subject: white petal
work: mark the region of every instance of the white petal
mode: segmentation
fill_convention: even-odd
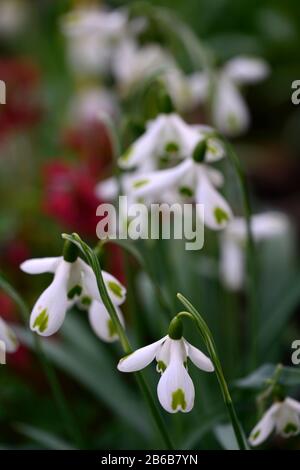
[[[204,224],[210,228],[215,230],[219,230],[224,228],[232,217],[232,212],[227,202],[219,192],[213,187],[204,171],[200,171],[199,174],[199,178],[196,191],[196,203],[204,205]]]
[[[185,340],[185,343],[187,348],[187,352],[188,356],[194,364],[195,366],[204,371],[208,372],[212,372],[214,371],[214,367],[212,362],[209,357],[208,357],[197,348],[195,347]]]
[[[170,360],[170,354],[171,342],[169,338],[167,338],[165,342],[163,344],[158,350],[156,357],[157,364],[156,368],[157,372],[163,373],[166,369],[169,364]]]
[[[235,83],[240,84],[255,83],[264,79],[268,76],[270,70],[268,64],[263,60],[254,58],[244,57],[237,57],[227,62],[226,66],[224,67],[223,72],[235,82]]]
[[[225,286],[232,290],[238,290],[242,288],[244,284],[245,272],[245,256],[241,246],[237,241],[226,234],[221,238],[221,242],[220,249],[221,247],[220,266],[220,275],[223,282]]]
[[[120,305],[124,303],[126,299],[126,288],[113,276],[107,272],[106,271],[102,271],[103,278],[110,297],[112,301],[115,305]]]
[[[199,136],[199,132],[193,126],[186,123],[180,116],[176,114],[172,114],[169,119],[170,119],[170,124],[172,127],[172,132],[173,136],[171,138],[177,142],[179,146],[178,152],[182,158],[186,158],[191,157],[194,149],[201,139],[201,136]]]
[[[249,441],[252,446],[257,446],[267,439],[274,429],[275,425],[274,416],[280,405],[279,406],[277,403],[272,405],[268,411],[264,414],[262,418],[254,428],[250,434]]]
[[[146,197],[152,195],[159,195],[161,191],[165,190],[177,185],[182,179],[193,167],[193,160],[187,159],[173,168],[140,175],[132,181],[132,188],[133,194],[137,197]]]
[[[205,161],[208,162],[213,162],[217,161],[221,159],[225,156],[225,151],[224,147],[219,139],[213,137],[207,139],[207,148],[205,156]]]
[[[195,104],[205,102],[208,97],[209,82],[208,77],[206,73],[205,73],[198,72],[193,74],[188,77],[189,86],[191,93],[194,98],[195,102]]]
[[[165,410],[171,413],[176,413],[177,411],[188,412],[193,408],[194,402],[195,392],[193,383],[183,363],[182,351],[184,345],[182,340],[171,340],[170,364],[162,375],[159,381],[157,391],[160,403]]]
[[[20,265],[20,269],[25,272],[29,274],[37,274],[49,272],[52,273],[56,270],[58,265],[62,259],[62,257],[46,257],[44,258],[40,258],[30,259],[25,261]]]
[[[285,403],[291,408],[295,411],[299,413],[300,415],[300,402],[292,398],[288,397],[285,399]]]
[[[277,433],[281,435],[282,437],[287,438],[299,434],[300,430],[300,423],[299,410],[295,410],[294,405],[290,406],[291,402],[289,401],[292,399],[285,399],[281,404],[275,416],[276,429]]]
[[[162,131],[164,124],[165,126],[166,115],[161,115],[152,122],[149,126],[145,133],[139,138],[135,142],[125,153],[119,160],[119,166],[124,169],[131,168],[144,162],[142,160],[147,160],[152,158],[155,152],[155,148],[160,140],[159,135]]]
[[[102,181],[96,185],[95,192],[96,196],[101,200],[109,201],[113,200],[117,197],[118,193],[118,184],[116,178],[112,177]]]
[[[15,352],[18,348],[19,344],[16,336],[14,332],[13,331],[1,317],[0,320],[0,341],[1,341],[5,342],[6,352],[11,353]]]
[[[206,174],[213,186],[218,188],[224,185],[224,176],[222,172],[213,168],[206,166],[205,167]]]
[[[218,130],[222,133],[228,136],[235,136],[247,130],[250,120],[248,109],[240,92],[233,82],[222,75],[219,80],[213,102],[212,115],[213,113],[213,121]]]
[[[61,326],[64,320],[68,306],[67,290],[68,284],[68,280],[71,267],[71,264],[62,260],[56,271],[54,279],[50,285],[41,295],[34,306],[30,319],[30,328],[34,331],[43,336],[49,336],[57,332]]]
[[[124,372],[132,372],[140,370],[144,368],[150,364],[154,359],[156,355],[158,350],[163,342],[165,341],[166,337],[164,337],[154,343],[139,349],[121,359],[117,367],[119,371]]]
[[[119,339],[117,332],[115,331],[113,323],[106,309],[103,304],[95,300],[93,300],[88,313],[90,323],[93,330],[98,337],[102,340],[106,342],[113,342]],[[121,322],[124,327],[124,319],[121,310],[117,307],[115,307],[116,311]]]

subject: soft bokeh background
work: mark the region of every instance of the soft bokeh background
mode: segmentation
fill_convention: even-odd
[[[77,86],[66,63],[64,41],[58,27],[59,17],[71,8],[73,2],[49,0],[25,1],[25,17],[15,31],[6,32],[0,21],[0,78],[7,83],[7,104],[0,107],[0,270],[31,305],[51,278],[47,275],[32,277],[20,273],[19,264],[28,257],[59,255],[62,244],[60,233],[76,231],[91,244],[96,244],[95,232],[97,199],[94,194],[94,185],[111,172],[111,149],[104,127],[98,123],[88,127],[79,126],[69,118],[68,106]],[[245,95],[251,111],[252,123],[250,131],[233,142],[247,171],[255,210],[270,209],[282,210],[289,215],[294,228],[294,238],[279,246],[273,244],[260,248],[261,271],[259,301],[261,306],[260,363],[282,361],[290,366],[291,341],[299,336],[299,274],[298,249],[300,210],[299,200],[300,152],[300,108],[291,104],[291,82],[299,78],[300,24],[298,0],[278,1],[191,0],[187,1],[149,1],[149,4],[170,7],[213,50],[218,64],[240,54],[256,55],[265,59],[271,66],[271,77],[256,86],[247,88]],[[120,353],[117,345],[106,346],[90,332],[84,313],[75,311],[68,315],[62,334],[45,345],[85,440],[84,446],[91,448],[134,448],[159,445],[158,436],[153,435],[152,425],[133,380],[116,372],[116,363]],[[191,298],[204,314],[212,329],[229,378],[234,379],[249,372],[245,328],[245,295],[225,292],[216,277],[205,275],[208,260],[217,258],[217,237],[213,235],[207,238],[204,251],[196,254],[185,253],[181,244],[163,242],[148,255],[152,268],[171,299],[179,289]],[[36,356],[28,346],[21,346],[17,353],[8,357],[8,365],[0,367],[0,445],[4,448],[52,448],[74,446],[67,436]],[[180,448],[220,448],[220,428],[213,427],[224,420],[225,411],[214,377],[204,377],[192,370],[197,390],[196,407],[190,416],[165,416]],[[167,323],[160,310],[148,280],[131,260],[136,288],[133,295],[135,313],[127,304],[125,309],[131,335],[138,346],[163,335],[161,327]],[[233,390],[243,422],[248,433],[255,421],[254,404],[255,392]],[[105,267],[124,282],[126,277],[121,252],[110,248],[103,261]],[[0,292],[0,315],[12,322],[19,322],[19,310],[6,294]],[[187,73],[190,66],[182,50],[178,48],[178,59]],[[288,443],[279,440],[275,445],[299,447],[300,440],[296,438]],[[188,119],[196,122],[204,116],[200,107]],[[228,191],[236,194],[234,176],[228,167],[231,183]],[[169,268],[158,253],[162,253],[179,269]],[[106,2],[110,7],[129,6],[131,2]],[[133,317],[138,325],[138,336],[132,330]],[[148,371],[155,390],[156,379],[153,371]],[[171,286],[168,268],[173,271]],[[153,37],[161,38],[153,29]],[[242,212],[236,202],[236,210]]]

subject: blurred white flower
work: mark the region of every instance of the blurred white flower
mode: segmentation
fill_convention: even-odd
[[[64,16],[61,22],[61,29],[67,40],[68,57],[70,65],[75,73],[79,75],[95,75],[107,73],[110,68],[112,55],[119,42],[126,36],[128,18],[126,13],[120,10],[108,11],[94,7],[81,8],[74,10]]]
[[[221,233],[220,246],[221,250],[220,267],[220,276],[225,286],[232,290],[238,290],[243,287],[245,279],[245,258],[247,235],[246,223],[244,218],[234,218],[227,226],[225,231]],[[283,236],[289,232],[290,228],[290,223],[288,218],[285,214],[278,212],[266,212],[259,214],[253,215],[251,219],[251,226],[254,238],[257,242]]]
[[[28,16],[28,6],[25,1],[21,0],[1,0],[0,5],[0,36],[5,37],[11,37],[20,32],[23,28],[27,20]]]
[[[105,310],[99,293],[95,276],[91,268],[79,257],[73,262],[68,262],[62,257],[31,259],[26,261],[21,264],[21,269],[25,272],[31,274],[38,274],[48,272],[54,273],[54,279],[47,289],[44,291],[36,302],[33,308],[30,319],[30,326],[32,330],[43,336],[49,336],[57,332],[62,325],[67,311],[77,301],[83,305],[92,306],[92,312],[89,312],[91,323],[94,330],[103,331],[108,319],[103,312]],[[118,306],[125,302],[126,290],[118,280],[107,272],[102,271],[105,284],[109,295],[114,305]],[[95,318],[95,313],[96,305],[100,318],[98,323]],[[93,301],[98,303],[93,305]]]
[[[260,59],[244,57],[240,56],[228,61],[221,70],[217,71],[214,76],[214,94],[212,98],[212,115],[213,125],[223,134],[229,136],[236,136],[244,132],[248,129],[250,122],[250,117],[248,108],[240,91],[240,86],[246,84],[254,84],[266,78],[269,73],[269,68],[266,62]],[[190,85],[196,102],[202,102],[209,100],[210,90],[210,77],[205,73],[200,72],[193,74],[190,78]]]
[[[13,353],[18,349],[19,345],[17,338],[14,332],[13,331],[1,317],[0,318],[0,341],[3,341],[5,345],[6,351],[6,352],[11,353]]]
[[[225,153],[221,143],[214,138],[210,138],[207,129],[200,132],[198,125],[197,128],[184,124],[187,128],[183,127],[181,135],[173,129],[174,135],[170,135],[165,141],[156,134],[154,144],[168,146],[179,153],[181,157],[185,157],[183,161],[171,168],[140,174],[131,181],[131,193],[135,198],[156,200],[160,202],[169,202],[171,193],[174,202],[181,201],[193,201],[204,206],[204,224],[214,230],[223,229],[232,217],[232,212],[228,204],[221,194],[215,188],[223,185],[223,175],[218,171],[209,167],[208,163],[218,160],[223,157]],[[135,146],[128,160],[137,162],[139,155]],[[149,139],[147,143],[150,151],[162,155]],[[203,214],[200,208],[198,215],[202,218]],[[147,159],[147,147],[144,155]],[[168,195],[168,201],[165,200]]]
[[[187,371],[187,357],[194,363],[194,365],[200,369],[207,372],[213,372],[214,368],[211,360],[198,349],[193,346],[182,337],[179,339],[172,339],[167,335],[158,341],[139,349],[119,361],[118,369],[123,372],[134,372],[142,369],[148,366],[156,357],[157,365],[157,371],[162,374],[157,387],[158,398],[162,407],[169,413],[175,413],[179,411],[188,412],[193,408],[194,403],[195,391],[193,383]]]
[[[300,430],[300,402],[288,397],[281,401],[275,402],[265,413],[262,418],[252,431],[249,438],[249,441],[252,446],[257,446],[267,439],[273,431],[285,438],[287,438],[299,434]]]
[[[97,87],[90,87],[79,90],[72,98],[69,110],[69,117],[72,122],[81,123],[83,122],[88,123],[100,119],[102,114],[110,116],[110,118],[116,118],[119,114],[119,107],[115,96],[108,89]]]
[[[134,142],[119,160],[119,164],[122,169],[126,169],[143,166],[146,164],[153,165],[153,169],[158,168],[161,161],[165,164],[168,159],[171,163],[177,159],[183,159],[191,156],[195,147],[201,138],[198,130],[184,122],[178,114],[172,113],[170,114],[161,114],[152,121],[147,124],[146,132]]]

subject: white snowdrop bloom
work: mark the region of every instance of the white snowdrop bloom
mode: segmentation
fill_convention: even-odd
[[[225,231],[222,234],[220,240],[221,255],[220,260],[220,276],[225,286],[232,290],[238,290],[243,287],[245,279],[245,251],[247,240],[247,228],[245,218],[234,218],[227,226]],[[283,213],[270,211],[264,213],[253,215],[251,219],[251,227],[254,238],[257,242],[287,235],[290,231],[291,225],[287,216]]]
[[[135,196],[140,198],[157,197],[160,202],[164,202],[164,195],[170,190],[176,190],[177,196],[181,200],[193,201],[204,206],[204,224],[208,227],[215,230],[223,229],[232,217],[232,211],[224,197],[215,189],[223,184],[223,175],[218,171],[212,168],[207,164],[210,160],[216,158],[211,148],[207,147],[206,139],[200,140],[198,135],[198,143],[194,148],[192,156],[187,158],[177,165],[169,169],[161,170],[143,174],[138,176],[132,183],[132,190]],[[203,215],[199,205],[198,214],[202,219]]]
[[[70,65],[75,72],[79,74],[92,74],[90,75],[106,73],[110,67],[111,59],[112,54],[117,45],[124,37],[126,33],[128,19],[126,13],[120,10],[108,11],[94,7],[84,8],[82,7],[70,12],[63,17],[61,23],[61,29],[67,40],[68,56]]]
[[[195,147],[199,141],[199,132],[190,125],[184,122],[181,117],[174,113],[168,114],[161,114],[156,118],[148,123],[145,133],[132,144],[119,160],[119,164],[121,168],[125,169],[142,166],[147,162],[154,162],[156,169],[160,162],[176,161],[176,159],[183,159],[191,156]]]
[[[21,269],[25,272],[31,274],[38,274],[48,272],[54,273],[54,279],[47,289],[43,292],[36,302],[33,308],[30,319],[30,326],[32,330],[43,336],[49,336],[57,332],[62,325],[67,311],[80,298],[82,303],[91,304],[94,299],[102,306],[102,301],[99,293],[95,276],[91,268],[80,258],[76,256],[74,260],[67,261],[62,257],[31,259],[26,261],[21,264]],[[107,272],[102,271],[103,278],[109,295],[113,303],[117,306],[122,304],[125,300],[126,290],[118,280]]]
[[[101,114],[107,115],[113,118],[118,117],[120,110],[116,98],[109,90],[98,87],[90,87],[82,89],[72,97],[68,114],[69,114],[69,120],[73,122],[80,123],[84,122],[86,123],[101,119]]]
[[[28,6],[25,1],[21,0],[2,0],[0,3],[0,36],[7,37],[11,37],[20,32],[23,28],[26,23],[28,16]]]
[[[0,316],[0,341],[4,342],[5,346],[6,352],[10,353],[14,353],[18,348],[19,347],[19,343],[16,336],[14,332]]]
[[[275,402],[265,413],[262,418],[252,431],[249,438],[249,441],[252,446],[258,446],[268,438],[275,429],[276,433],[285,438],[297,435],[300,431],[300,403],[292,398],[288,397],[281,401]]]
[[[240,56],[228,61],[221,70],[217,71],[214,76],[214,95],[212,99],[212,116],[214,125],[222,134],[230,136],[236,136],[244,132],[248,129],[250,122],[250,117],[248,108],[240,91],[239,86],[246,84],[254,84],[266,78],[269,73],[269,68],[266,62],[260,59],[244,57]],[[210,91],[210,81],[207,74],[199,72],[193,75],[190,79],[190,84],[194,94],[195,101],[201,102],[206,101],[209,97]]]
[[[213,372],[214,368],[211,360],[198,349],[193,346],[184,339],[182,335],[178,335],[178,339],[173,339],[168,335],[153,343],[139,349],[119,361],[118,368],[121,372],[134,372],[142,369],[149,365],[155,358],[157,362],[157,371],[162,374],[157,387],[158,398],[162,407],[167,411],[171,413],[182,412],[189,412],[193,408],[195,395],[195,391],[193,383],[187,371],[187,358],[191,359],[195,366],[204,371],[209,372]]]

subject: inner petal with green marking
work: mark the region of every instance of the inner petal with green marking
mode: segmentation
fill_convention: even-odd
[[[151,181],[148,179],[142,179],[140,180],[136,180],[133,184],[133,188],[137,189],[146,185]]]
[[[226,222],[229,220],[229,216],[227,212],[225,212],[222,208],[218,207],[217,206],[214,210],[214,214],[216,221],[219,224],[223,224],[221,223]]]
[[[183,410],[185,410],[187,406],[187,404],[185,399],[185,395],[183,390],[179,388],[174,392],[172,394],[172,403],[171,405],[173,410],[178,410],[176,409],[180,408]]]
[[[47,309],[44,309],[36,318],[34,322],[33,327],[36,328],[42,333],[47,329],[48,325],[49,316],[47,312]]]
[[[123,295],[122,294],[122,289],[121,285],[113,281],[109,281],[108,283],[108,287],[112,292],[114,295],[121,299],[122,299]]]

